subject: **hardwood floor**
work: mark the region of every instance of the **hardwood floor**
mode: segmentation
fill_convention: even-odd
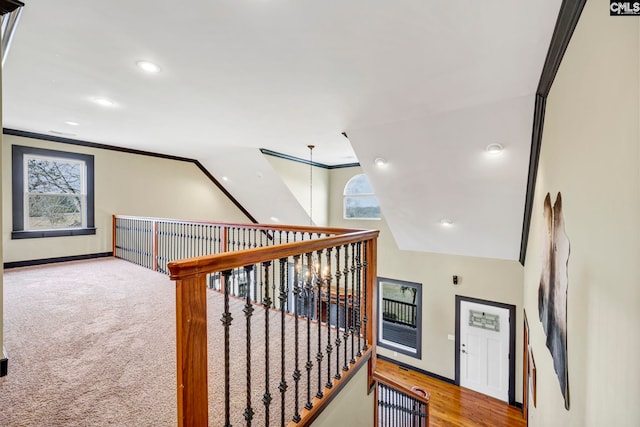
[[[430,427],[481,427],[523,427],[527,425],[520,410],[501,401],[464,388],[459,387],[413,371],[405,369],[385,360],[377,359],[375,370],[409,387],[417,386],[424,389],[430,393]]]

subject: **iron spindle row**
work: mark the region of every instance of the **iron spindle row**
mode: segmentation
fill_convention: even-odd
[[[116,218],[116,256],[147,268],[152,268],[153,258],[153,225],[152,221],[146,219],[126,218]]]
[[[168,262],[181,259],[199,256],[215,254],[220,252],[220,226],[211,224],[187,223],[181,223],[173,221],[169,221],[157,220],[157,270],[166,274],[168,273],[167,266]]]
[[[408,394],[379,382],[378,385],[378,427],[426,427],[428,424],[428,409],[426,403]]]
[[[390,322],[404,325],[415,328],[416,326],[416,322],[417,306],[414,304],[396,300],[387,298],[382,298],[383,306],[383,319]]]

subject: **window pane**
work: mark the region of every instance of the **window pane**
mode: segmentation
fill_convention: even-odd
[[[357,175],[350,179],[346,186],[344,191],[344,195],[374,194],[373,190],[366,175],[365,174]]]
[[[28,187],[27,191],[30,193],[52,193],[75,194],[80,194],[82,189],[82,171],[81,164],[77,162],[70,162],[45,159],[36,159],[32,158],[27,161],[28,173]]]
[[[381,210],[376,197],[374,196],[370,196],[366,197],[344,197],[345,214],[345,218],[377,219],[381,218]]]
[[[76,195],[60,195],[38,194],[30,194],[28,197],[28,229],[48,229],[71,228],[79,228],[83,226],[82,207],[84,204],[84,198]]]

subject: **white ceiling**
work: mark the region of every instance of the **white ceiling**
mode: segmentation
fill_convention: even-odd
[[[519,252],[533,114],[533,99],[561,1],[462,0],[458,1],[374,0],[313,1],[309,0],[196,0],[183,4],[173,1],[27,0],[3,73],[3,121],[5,127],[199,159],[215,177],[229,176],[224,185],[260,222],[269,222],[272,215],[284,222],[306,224],[309,218],[257,148],[263,148],[308,159],[308,144],[316,145],[313,160],[330,165],[360,161],[380,199],[385,217],[400,248],[517,260]],[[163,71],[153,76],[141,72],[134,63],[142,58],[159,64]],[[487,159],[483,149],[496,141],[506,148],[501,158]],[[90,100],[95,97],[106,97],[116,102],[113,108],[100,107]],[[383,155],[390,163],[384,170],[374,170],[373,159]],[[443,230],[438,221],[444,217],[454,220],[454,226]],[[74,127],[64,123],[69,120],[81,123]],[[340,134],[347,131],[351,144]]]

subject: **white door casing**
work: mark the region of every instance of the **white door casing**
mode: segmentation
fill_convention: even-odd
[[[473,390],[507,402],[509,401],[509,380],[510,318],[509,309],[467,301],[461,301],[460,310],[460,385]],[[470,325],[470,317],[473,317],[473,326]]]

